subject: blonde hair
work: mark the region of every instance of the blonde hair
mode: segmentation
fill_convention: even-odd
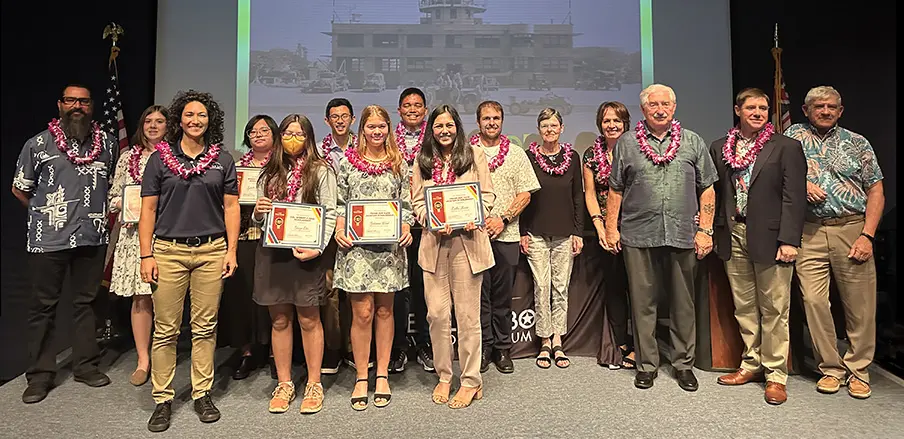
[[[668,92],[670,99],[672,103],[677,103],[676,95],[672,88],[668,86],[661,84],[652,84],[646,88],[639,94],[641,106],[646,106],[648,102],[650,95],[654,93],[661,92]]]
[[[369,105],[363,109],[359,123],[358,140],[356,147],[356,152],[360,155],[364,155],[366,148],[366,141],[364,133],[364,128],[369,118],[376,117],[384,120],[388,127],[388,132],[384,146],[387,155],[392,165],[393,174],[401,176],[401,168],[402,156],[395,139],[389,114],[384,108],[378,105]]]

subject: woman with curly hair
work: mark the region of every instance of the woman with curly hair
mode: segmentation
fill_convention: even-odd
[[[175,393],[171,385],[176,363],[176,347],[186,293],[190,290],[191,302],[192,354],[192,395],[195,410],[202,422],[214,422],[221,418],[209,395],[213,379],[217,319],[224,278],[230,277],[237,267],[236,253],[240,224],[236,170],[232,156],[222,149],[224,113],[210,94],[190,90],[176,95],[169,109],[169,129],[165,141],[156,145],[157,152],[148,160],[142,181],[142,209],[139,224],[141,271],[142,280],[152,284],[155,326],[151,354],[151,378],[156,409],[148,422],[148,430],[155,432],[164,431],[170,426],[171,406]]]

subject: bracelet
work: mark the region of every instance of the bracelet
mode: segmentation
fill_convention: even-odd
[[[152,253],[151,255],[140,256],[141,261],[142,260],[150,258],[152,258],[154,257]]]
[[[603,221],[604,221],[604,219],[603,215],[599,214],[594,214],[596,215],[591,215],[591,219],[594,220],[600,219],[598,220]]]
[[[864,236],[865,237],[872,243],[876,242],[875,241],[875,237],[868,234],[864,232],[861,232],[860,236]]]

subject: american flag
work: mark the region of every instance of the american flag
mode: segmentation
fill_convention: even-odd
[[[101,120],[101,128],[117,137],[119,142],[120,150],[129,147],[129,141],[124,120],[116,70],[115,63],[111,63],[109,76],[109,83],[107,87],[103,103],[103,114]]]

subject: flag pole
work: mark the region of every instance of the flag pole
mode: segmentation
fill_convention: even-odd
[[[782,91],[782,81],[781,58],[781,54],[782,50],[779,46],[778,33],[778,23],[775,23],[774,32],[774,46],[771,50],[772,55],[775,62],[773,106],[773,125],[777,127],[781,127],[781,113]]]
[[[115,74],[118,79],[118,68],[116,60],[120,52],[120,49],[117,44],[119,38],[124,32],[123,28],[114,22],[112,22],[104,28],[103,35],[103,39],[111,38],[112,42],[108,64],[108,70],[111,66],[114,70]]]

